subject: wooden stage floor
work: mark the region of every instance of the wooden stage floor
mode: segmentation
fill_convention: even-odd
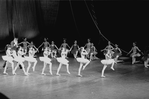
[[[1,59],[0,64],[0,93],[4,94],[6,96],[10,99],[148,99],[149,97],[149,69],[145,68],[144,68],[143,64],[138,64],[132,65],[128,62],[129,63],[118,63],[115,67],[115,71],[111,70],[109,66],[105,71],[105,78],[101,78],[101,71],[103,66],[100,62],[100,59],[91,62],[82,73],[83,77],[78,77],[77,74],[79,66],[79,63],[74,59],[69,59],[70,61],[70,69],[71,75],[67,74],[66,70],[66,66],[62,66],[61,70],[60,72],[61,76],[56,76],[56,71],[58,67],[58,63],[55,61],[53,61],[53,75],[50,75],[48,66],[46,70],[47,76],[41,75],[41,71],[43,66],[43,63],[39,61],[36,67],[36,71],[34,72],[30,71],[31,74],[29,76],[25,76],[22,69],[18,69],[17,71],[17,75],[12,75],[10,66],[7,70],[9,74],[8,75],[4,75],[2,66],[4,62]]]

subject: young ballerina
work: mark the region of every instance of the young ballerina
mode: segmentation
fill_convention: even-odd
[[[33,43],[32,41],[28,46],[29,50],[28,54],[28,58],[27,56],[26,58],[28,62],[28,66],[27,70],[27,74],[31,66],[32,61],[34,64],[32,68],[34,72],[35,70],[35,66],[36,68],[37,61],[35,57],[35,55],[38,51],[38,47],[37,49],[36,47]]]
[[[59,66],[57,70],[57,75],[61,76],[60,75],[59,72],[61,68],[62,65],[66,65],[67,73],[70,74],[69,67],[69,61],[65,58],[67,57],[67,53],[70,51],[68,50],[67,49],[63,47],[62,49],[61,56],[62,57],[58,57],[57,60],[59,62]]]
[[[90,39],[87,39],[87,44],[83,47],[86,49],[87,53],[88,53],[87,58],[90,58],[89,53],[90,53],[90,49],[92,44],[91,45]]]
[[[77,58],[78,51],[79,47],[76,40],[75,39],[74,43],[70,49],[71,53],[73,54],[74,58]]]
[[[50,47],[50,43],[48,42],[46,38],[44,38],[44,42],[37,48],[39,49],[42,45],[44,50],[46,47]]]
[[[70,46],[67,44],[66,39],[64,39],[62,44],[61,45],[59,49],[60,53],[62,52],[63,48],[67,50],[70,49]],[[67,53],[66,58],[68,54],[69,53]]]
[[[2,58],[6,63],[6,65],[5,65],[3,73],[5,74],[9,74],[6,72],[8,65],[8,63],[10,63],[12,68],[12,73],[13,75],[14,66],[13,57],[12,56],[13,52],[10,45],[8,45],[6,51],[6,55],[2,56]]]
[[[37,59],[35,58],[35,54],[38,50],[35,46],[31,46],[30,48],[29,46],[28,56],[25,56],[25,58],[28,63],[27,72],[27,76],[29,73],[29,72],[32,62],[33,64],[33,68],[32,66],[33,71],[35,71],[35,67],[37,64]]]
[[[115,57],[115,61],[117,64],[119,56],[123,55],[122,54],[122,51],[120,49],[117,44],[115,44],[114,53],[113,57]]]
[[[52,58],[56,58],[57,56],[57,52],[58,48],[54,43],[54,41],[52,41],[50,46],[51,52],[51,56]]]
[[[130,55],[132,58],[132,63],[133,65],[136,61],[136,57],[140,57],[141,55],[141,53],[140,55],[141,51],[136,45],[136,43],[133,43],[133,47],[132,48],[127,55],[132,52],[132,54]],[[140,53],[136,52],[139,51]]]
[[[95,44],[91,43],[90,54],[89,52],[90,56],[90,60],[99,59],[95,56],[97,55],[97,50],[94,45]]]
[[[19,66],[20,64],[22,68],[25,75],[27,75],[26,71],[25,70],[23,62],[25,61],[25,58],[22,56],[26,53],[24,53],[24,49],[20,46],[17,52],[17,55],[14,56],[14,61],[18,62],[17,63],[16,67],[14,69],[13,74],[16,75],[16,71]]]
[[[27,38],[24,38],[24,41],[23,41],[17,45],[21,45],[22,43],[25,55],[27,54],[27,49],[29,44],[30,44],[27,40]]]
[[[84,47],[81,47],[80,50],[81,51],[81,57],[80,58],[76,58],[77,61],[80,63],[80,66],[78,70],[78,76],[82,77],[82,75],[81,75],[81,70],[83,69],[84,70],[86,67],[90,63],[90,60],[87,59],[86,57],[86,55],[88,55],[88,52],[85,50]],[[84,64],[85,64],[85,65]],[[84,66],[83,66],[84,65]]]
[[[47,65],[49,65],[49,71],[52,76],[52,67],[51,58],[50,60],[49,56],[51,53],[51,49],[48,47],[47,46],[44,50],[43,55],[43,57],[39,57],[40,61],[43,61],[44,65],[42,71],[42,73],[40,74],[46,75],[44,72]]]
[[[110,55],[112,57],[114,53],[113,49],[114,51],[114,47],[112,46],[110,41],[108,41],[108,45],[102,50],[100,51],[104,51],[105,59],[107,59],[107,55],[106,54]]]
[[[112,58],[111,54],[107,53],[105,55],[106,59],[101,60],[101,63],[104,65],[102,71],[101,77],[105,77],[104,72],[108,65],[111,65],[111,69],[114,70],[113,66],[114,67],[115,60],[113,59]]]

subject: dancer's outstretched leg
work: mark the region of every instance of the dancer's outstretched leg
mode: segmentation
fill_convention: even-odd
[[[69,64],[66,64],[67,72],[69,75],[70,73],[69,68]]]
[[[61,68],[62,64],[60,62],[58,69],[57,68],[57,73],[56,74],[60,76],[59,72]]]
[[[104,72],[107,67],[107,65],[103,65],[105,66],[103,67],[101,77],[105,77],[104,74]]]
[[[89,63],[90,63],[90,61],[88,62],[83,66],[83,71],[86,67]]]
[[[6,71],[8,66],[8,62],[6,61],[3,73],[7,75],[8,73]]]
[[[52,63],[49,63],[49,71],[51,75],[53,75],[52,70]]]
[[[44,67],[43,65],[42,73],[40,74],[47,75],[44,73],[47,63],[44,62]]]
[[[78,76],[82,76],[81,77],[83,76],[79,73],[81,73],[82,66],[83,68],[83,63],[80,63],[80,66],[78,70]]]
[[[34,72],[35,71],[36,63],[37,65],[37,60],[36,61],[35,59],[34,64],[32,68]]]

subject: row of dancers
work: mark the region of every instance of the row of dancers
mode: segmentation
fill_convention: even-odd
[[[51,45],[44,39],[45,40],[38,48],[32,43],[34,42],[29,43],[25,38],[24,41],[20,43],[18,43],[18,39],[16,38],[14,38],[14,39],[11,43],[7,45],[6,51],[6,55],[2,56],[2,58],[6,63],[5,67],[4,68],[4,74],[9,74],[6,72],[8,65],[8,63],[11,63],[12,70],[12,74],[16,75],[16,71],[20,64],[22,68],[25,75],[27,75],[29,74],[30,66],[31,68],[31,63],[33,63],[33,68],[32,66],[33,71],[35,71],[36,63],[37,65],[37,60],[35,56],[36,53],[39,52],[39,48],[43,45],[44,45],[42,49],[43,53],[43,56],[39,57],[40,62],[41,61],[43,61],[44,64],[41,75],[42,74],[45,75],[44,71],[45,71],[46,66],[49,65],[49,71],[52,76],[52,62],[51,62],[53,57],[59,62],[59,66],[57,70],[57,75],[60,75],[59,72],[61,68],[62,65],[66,65],[68,75],[69,73],[70,75],[69,68],[69,61],[67,60],[67,56],[68,52],[72,51],[75,52],[74,56],[76,60],[80,63],[80,66],[78,71],[78,75],[81,76],[82,76],[81,73],[82,67],[84,71],[86,66],[90,63],[91,59],[88,59],[91,54],[94,54],[91,50],[93,46],[93,44],[91,44],[90,49],[89,49],[88,45],[84,45],[88,47],[85,50],[85,47],[80,47],[80,49],[75,40],[75,43],[69,50],[65,47],[68,46],[65,40],[64,41],[64,42],[60,48],[61,49],[54,49],[54,47],[58,48],[57,47],[53,42]],[[28,63],[28,65],[27,70],[25,70],[23,62],[24,62],[27,61]],[[60,57],[56,57],[56,54],[57,50],[60,51]],[[79,51],[81,57],[77,57],[76,53],[78,54]],[[14,62],[18,63],[16,64],[18,65],[14,66]],[[19,46],[22,44],[23,44],[23,46]],[[54,54],[54,55],[51,54],[55,53]]]
[[[8,62],[9,63],[11,63],[12,69],[12,73],[15,74],[16,74],[16,70],[20,64],[26,76],[27,75],[29,74],[29,70],[31,66],[31,63],[34,63],[32,68],[34,72],[35,71],[35,67],[37,63],[37,61],[35,55],[35,54],[40,51],[38,50],[43,44],[42,52],[43,50],[43,56],[38,58],[41,60],[39,61],[43,61],[44,65],[41,74],[46,75],[44,72],[47,65],[49,65],[49,71],[52,76],[52,61],[51,63],[53,57],[56,58],[59,63],[59,66],[57,70],[57,75],[60,75],[59,72],[61,68],[62,65],[66,65],[67,73],[70,74],[69,69],[69,62],[67,59],[67,55],[71,50],[74,54],[74,56],[76,60],[80,63],[80,66],[78,70],[78,75],[81,76],[81,70],[84,70],[86,67],[90,62],[92,58],[90,57],[95,54],[96,56],[97,52],[94,54],[95,53],[90,53],[91,49],[92,46],[88,46],[93,44],[90,43],[90,41],[88,38],[88,43],[83,47],[78,48],[77,41],[75,41],[73,46],[69,49],[67,49],[68,44],[67,44],[65,39],[59,50],[57,47],[52,40],[52,44],[48,44],[50,43],[46,40],[48,39],[44,39],[44,41],[37,49],[35,46],[32,41],[30,44],[25,38],[23,42],[19,43],[17,38],[15,38],[11,43],[11,44],[7,46],[6,55],[1,57],[6,61],[6,65],[4,69],[4,73],[7,74],[6,71]],[[102,71],[101,77],[105,77],[104,74],[104,72],[107,67],[107,66],[111,64],[111,69],[114,70],[114,66],[115,62],[117,64],[119,56],[123,55],[122,54],[122,52],[116,43],[114,48],[113,45],[112,47],[110,40],[107,47],[100,51],[104,51],[105,59],[101,60],[101,63],[104,65]],[[135,43],[133,43],[133,47],[132,48],[128,54],[129,54],[132,52],[131,56],[132,58],[132,64],[134,64],[136,59],[135,58],[140,56],[140,55],[137,51],[141,52],[139,48],[137,47]],[[26,71],[25,71],[23,62],[26,61],[28,62],[28,66]],[[148,60],[147,58],[144,62],[146,68],[148,65]],[[60,51],[60,57],[57,57],[56,55],[57,51]],[[81,57],[77,57],[78,52],[80,53]],[[17,64],[14,68],[14,62],[17,62]],[[19,45],[23,44],[23,46],[19,46]],[[27,45],[28,43],[28,47]],[[51,54],[51,58],[50,56]]]

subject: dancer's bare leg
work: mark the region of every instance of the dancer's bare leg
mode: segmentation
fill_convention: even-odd
[[[49,63],[49,71],[51,75],[53,75],[52,72],[52,63]]]
[[[40,74],[47,75],[44,73],[47,63],[44,62],[44,67],[43,65],[42,73]]]
[[[86,67],[89,63],[90,63],[90,61],[88,62],[83,66],[83,71]]]
[[[37,63],[37,59],[36,61],[35,59],[34,64],[32,68],[33,68],[33,71],[35,71],[35,67]]]
[[[112,70],[116,70],[114,68],[114,65],[115,61],[113,60],[111,67]]]
[[[70,73],[69,68],[69,64],[66,64],[67,72],[69,75]]]
[[[58,69],[57,68],[57,73],[56,74],[60,76],[59,72],[61,68],[62,64],[60,62]]]
[[[133,55],[132,60],[132,64],[134,64],[136,60],[136,59]]]
[[[14,64],[11,60],[10,64],[11,63],[12,70],[12,74],[13,74],[14,66]]]
[[[107,65],[103,65],[105,66],[103,67],[101,77],[105,77],[104,74],[104,72],[107,67]]]
[[[80,66],[78,70],[78,76],[82,76],[81,77],[83,76],[79,73],[81,73],[82,66],[83,68],[83,63],[80,63]]]
[[[145,62],[144,60],[144,64],[145,68],[148,68],[147,63],[147,59]]]
[[[27,73],[28,74],[29,74],[29,70],[31,66],[31,62],[28,61]]]
[[[16,75],[16,71],[19,65],[19,62],[17,62],[17,64],[13,71],[13,74]]]
[[[25,70],[23,62],[20,62],[20,64],[22,67],[24,74],[27,75],[26,71]]]
[[[5,65],[3,73],[5,74],[9,74],[6,72],[8,65],[8,61],[6,61],[6,65]]]

